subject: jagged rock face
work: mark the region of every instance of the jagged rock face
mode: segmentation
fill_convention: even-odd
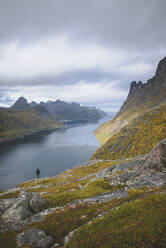
[[[22,110],[26,109],[30,107],[28,103],[26,98],[22,97],[20,97],[12,106],[11,108],[15,109]]]
[[[138,84],[136,81],[135,81],[131,82],[131,84],[130,89],[129,96],[134,95],[140,90],[144,87],[144,85],[141,80],[140,82],[139,80]]]
[[[155,76],[153,78],[148,80],[147,83],[143,84],[142,81],[138,81],[138,83],[135,81],[131,82],[130,90],[129,95],[130,96],[136,94],[141,90],[146,87],[149,88],[149,85],[153,84],[153,87],[162,87],[162,86],[166,81],[166,57],[160,61],[157,68]],[[144,92],[142,92],[140,93],[144,94]]]
[[[130,88],[129,94],[126,100],[120,110],[117,116],[119,116],[126,111],[130,111],[132,109],[137,108],[140,106],[144,105],[144,107],[152,107],[166,99],[166,87],[165,89],[166,83],[166,57],[160,61],[157,68],[155,76],[147,81],[148,82],[143,84],[140,80],[138,83],[135,81],[132,82]]]
[[[29,229],[29,230],[22,233],[18,235],[17,240],[17,248],[22,247],[27,245],[28,246],[44,248],[50,247],[53,243],[53,238],[49,236],[46,235],[45,232],[39,229],[35,228],[34,228]]]
[[[156,73],[156,77],[163,79],[164,79],[165,82],[166,79],[166,57],[164,58],[159,62]]]
[[[159,62],[156,72],[155,76],[150,79],[145,83],[133,81],[131,84],[130,90],[127,98],[117,114],[114,119],[107,123],[105,123],[94,132],[102,145],[108,141],[111,137],[119,131],[125,126],[139,116],[162,103],[166,101],[166,57]]]

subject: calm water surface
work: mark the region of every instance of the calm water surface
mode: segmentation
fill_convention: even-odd
[[[90,123],[86,124],[74,125],[69,128],[47,133],[43,133],[37,134],[8,143],[2,144],[0,146],[0,191],[8,189],[14,187],[18,184],[26,180],[32,179],[36,176],[35,173],[37,167],[39,167],[41,171],[41,177],[54,176],[67,169],[71,168],[77,164],[87,161],[99,146],[99,142],[94,135],[94,130],[102,123],[112,118],[110,116],[97,122]]]

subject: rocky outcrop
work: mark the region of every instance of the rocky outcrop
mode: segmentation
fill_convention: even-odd
[[[115,191],[101,194],[94,197],[86,198],[87,199],[77,200],[72,203],[72,204],[89,203],[101,203],[108,202],[114,199],[118,199],[122,197],[127,197],[128,195],[127,188],[128,190],[127,186],[126,189],[117,190]],[[97,177],[96,180],[98,179]]]
[[[159,62],[156,72],[156,77],[159,78],[161,78],[166,84],[166,57],[165,57]]]
[[[23,247],[27,245],[27,246],[43,248],[47,248],[51,246],[53,243],[53,238],[49,236],[46,235],[44,231],[36,228],[32,228],[18,235],[17,240],[17,247],[19,248]]]
[[[39,194],[35,193],[32,193],[32,197],[29,203],[31,208],[33,212],[34,213],[38,213],[45,209],[45,204],[46,206],[44,198],[41,198]]]
[[[142,81],[140,81],[137,83],[136,81],[132,81],[134,82],[131,82],[130,91],[129,92],[129,96],[137,94],[137,92],[143,89],[145,85],[145,84],[142,83]]]
[[[25,191],[21,191],[19,197],[17,198],[5,199],[1,199],[0,202],[0,231],[9,230],[16,230],[20,228],[22,226],[27,223],[26,220],[29,220],[29,222],[33,222],[33,215],[35,220],[36,220],[42,216],[36,216],[34,215],[38,213],[45,209],[46,206],[45,199],[40,197],[41,196],[36,193],[32,193]]]
[[[165,184],[166,182],[166,170],[165,172],[166,164],[166,139],[164,139],[155,146],[150,153],[142,156],[138,156],[130,159],[127,159],[127,161],[110,167],[103,170],[98,173],[97,174],[96,178],[107,178],[110,180],[110,184],[114,186],[120,185],[124,185],[128,188],[134,187],[135,188],[142,186],[146,186],[150,187],[157,186],[161,186]]]
[[[166,168],[166,139],[165,139],[160,142],[152,149],[151,153],[149,153],[149,157],[148,155],[151,165],[152,168],[161,171],[159,170],[163,170],[163,168]]]

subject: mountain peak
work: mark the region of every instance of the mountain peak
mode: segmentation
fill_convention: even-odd
[[[164,57],[159,63],[157,67],[156,73],[156,77],[160,78],[164,78],[166,81],[166,57]]]
[[[32,101],[29,105],[32,107],[36,106],[38,104],[34,101]]]
[[[138,84],[136,81],[132,81],[130,87],[130,89],[128,97],[126,101],[122,107],[121,110],[123,109],[124,111],[124,106],[126,106],[127,101],[128,103],[132,100],[133,101],[132,104],[127,105],[127,109],[130,110],[128,109],[134,106],[132,105],[139,105],[143,103],[142,100],[144,97],[144,103],[148,105],[150,104],[155,105],[164,100],[166,96],[165,92],[166,78],[166,57],[164,57],[158,64],[155,75],[145,83],[143,85],[142,81],[138,81]],[[147,100],[150,99],[150,101]]]
[[[137,93],[135,92],[137,92],[142,89],[144,89],[142,88],[146,85],[141,82],[143,81],[138,81],[138,84],[136,81],[132,81],[131,84],[130,88],[129,95],[133,95]]]
[[[19,97],[17,101],[24,102],[28,103],[27,99],[25,97],[21,96],[22,97]]]
[[[12,105],[12,108],[16,109],[21,110],[28,108],[29,106],[27,99],[22,96],[20,97],[19,97],[17,101]]]

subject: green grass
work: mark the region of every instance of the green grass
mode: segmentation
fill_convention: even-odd
[[[63,187],[62,186],[56,187],[50,187],[47,192],[52,194],[45,194],[44,196],[47,202],[47,207],[52,207],[64,205],[78,199],[83,199],[91,197],[93,197],[102,193],[113,191],[117,190],[123,187],[125,187],[120,185],[114,187],[110,185],[109,180],[105,179],[99,179],[94,181],[89,183],[89,184],[86,188],[82,189],[79,189],[78,184],[79,183],[75,183],[67,185]],[[75,188],[75,191],[71,192],[68,190]]]
[[[74,236],[67,246],[67,248],[86,248],[84,247],[91,248],[97,247],[108,248],[114,248],[118,247],[125,248],[134,248],[132,247],[141,248],[152,248],[161,247],[165,248],[166,240],[166,198],[164,194],[153,194],[142,199],[136,200],[127,204],[121,206],[117,209],[113,210],[110,214],[106,215],[103,219],[97,220],[92,224],[82,227]]]

